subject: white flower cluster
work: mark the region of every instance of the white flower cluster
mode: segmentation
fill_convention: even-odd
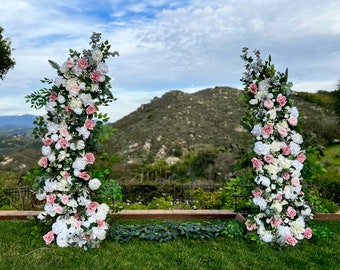
[[[301,239],[311,237],[313,231],[305,225],[305,218],[312,218],[311,209],[305,201],[301,183],[303,179],[301,173],[306,156],[301,146],[303,142],[302,136],[295,130],[298,124],[299,113],[297,108],[290,105],[289,94],[290,83],[286,83],[282,74],[281,80],[276,76],[260,73],[268,70],[257,54],[258,60],[247,67],[249,74],[245,73],[245,77],[254,79],[245,81],[248,105],[251,117],[249,121],[253,126],[251,133],[255,137],[255,142],[253,150],[255,154],[251,161],[256,174],[255,181],[257,186],[252,192],[254,204],[259,207],[259,213],[248,217],[246,223],[248,231],[257,229],[260,239],[266,242],[274,242],[280,245],[295,245]],[[243,59],[250,59],[246,55]]]
[[[93,119],[99,106],[113,98],[101,89],[109,89],[107,73],[108,69],[105,60],[109,55],[106,42],[106,46],[93,45],[91,50],[84,51],[82,56],[73,50],[69,57],[60,67],[54,62],[52,66],[57,69],[59,75],[55,80],[46,104],[47,113],[44,119],[44,133],[42,137],[43,146],[41,150],[42,156],[37,163],[46,170],[46,175],[43,179],[43,186],[36,194],[37,200],[45,200],[44,210],[38,217],[43,223],[52,220],[52,229],[43,237],[47,245],[56,240],[57,245],[61,247],[76,246],[86,249],[90,247],[98,247],[100,240],[104,240],[108,227],[105,220],[110,208],[105,204],[101,204],[91,199],[91,192],[99,189],[101,185],[101,180],[91,177],[86,169],[95,162],[95,157],[92,152],[94,139],[91,135],[96,128],[96,123]]]

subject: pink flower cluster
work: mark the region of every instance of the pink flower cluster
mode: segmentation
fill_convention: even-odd
[[[309,239],[312,235],[312,230],[306,226],[305,220],[313,217],[308,203],[304,199],[304,195],[301,184],[303,180],[301,172],[306,156],[302,146],[303,140],[301,135],[296,131],[299,113],[296,107],[291,106],[289,96],[291,84],[286,82],[284,74],[265,79],[267,74],[261,74],[262,71],[269,70],[263,66],[269,63],[258,60],[251,65],[247,65],[249,75],[246,71],[243,80],[246,86],[245,96],[247,97],[250,118],[249,122],[253,127],[251,134],[255,137],[254,154],[250,161],[256,175],[255,180],[256,187],[252,191],[253,203],[259,207],[259,213],[250,216],[246,221],[246,226],[249,231],[257,229],[260,239],[266,242],[274,242],[280,245],[296,245],[298,241],[304,238]],[[253,81],[255,73],[257,80]],[[248,59],[246,54],[243,59]]]
[[[52,221],[52,229],[42,237],[47,245],[55,241],[59,247],[76,246],[86,248],[97,247],[100,241],[105,239],[106,231],[108,227],[105,220],[110,208],[105,204],[101,204],[91,199],[91,191],[99,189],[101,182],[97,179],[91,177],[88,169],[95,161],[93,141],[97,138],[91,134],[99,127],[94,119],[97,113],[99,106],[113,99],[100,89],[109,89],[105,59],[109,56],[108,45],[94,43],[92,49],[81,55],[73,50],[68,59],[59,67],[55,62],[52,66],[57,69],[58,77],[54,80],[55,84],[50,90],[51,92],[46,101],[46,108],[47,114],[44,118],[44,123],[41,133],[43,145],[41,150],[42,155],[37,164],[45,169],[46,174],[43,178],[43,187],[37,191],[37,199],[45,201],[44,209],[38,217],[44,223]]]

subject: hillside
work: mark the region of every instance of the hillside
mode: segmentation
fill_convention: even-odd
[[[110,125],[116,129],[114,135],[105,142],[103,147],[111,159],[100,164],[111,171],[111,177],[122,181],[134,178],[143,179],[140,175],[151,168],[148,164],[156,163],[171,157],[170,163],[180,160],[181,168],[177,165],[176,173],[194,179],[198,177],[216,180],[222,180],[232,173],[232,168],[250,146],[249,142],[250,136],[240,125],[240,121],[244,114],[245,107],[240,98],[243,91],[227,87],[215,87],[189,94],[176,90],[167,92],[161,97],[156,97],[147,104],[143,104],[135,111]],[[295,104],[301,112],[301,118],[303,133],[306,142],[315,145],[326,145],[340,140],[340,131],[335,114],[326,106],[322,106],[304,99],[302,95],[294,94]],[[35,164],[40,154],[40,142],[27,135],[1,137],[0,152],[0,174],[11,172],[18,174]]]

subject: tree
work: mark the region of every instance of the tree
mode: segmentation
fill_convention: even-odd
[[[11,47],[11,42],[8,38],[4,38],[2,35],[2,33],[4,29],[0,26],[0,78],[2,81],[5,77],[9,69],[13,68],[15,65],[16,64],[14,59],[12,58],[11,57],[11,53],[13,49]]]
[[[339,81],[337,86],[337,90],[333,92],[334,100],[333,102],[334,108],[339,120],[339,124],[340,122],[340,81]]]

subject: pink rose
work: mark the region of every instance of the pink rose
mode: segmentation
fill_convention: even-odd
[[[68,147],[68,143],[67,139],[63,138],[62,137],[59,141],[61,148],[66,149]]]
[[[287,216],[291,219],[293,219],[296,215],[296,210],[290,206],[289,206],[286,213],[287,213]]]
[[[55,194],[49,194],[51,195],[46,195],[46,203],[49,204],[53,204],[55,202],[56,196]]]
[[[67,179],[72,175],[68,172],[64,172],[63,174],[63,178],[66,179]]]
[[[286,180],[290,179],[290,174],[288,172],[284,172],[282,176],[283,179]]]
[[[280,126],[279,125],[278,130],[279,134],[283,137],[285,137],[289,134],[288,133],[287,129],[284,128]]]
[[[284,155],[289,155],[291,151],[290,147],[287,145],[283,145],[281,149],[282,149],[283,156]]]
[[[274,104],[272,100],[265,100],[264,103],[264,107],[268,109],[269,109],[273,108]]]
[[[64,137],[66,137],[68,134],[68,132],[66,128],[61,128],[60,131],[60,135]]]
[[[68,68],[72,68],[74,65],[73,61],[69,60],[68,60],[63,64]]]
[[[249,92],[250,92],[255,95],[257,92],[257,87],[256,83],[251,83],[248,88]]]
[[[87,209],[89,212],[93,212],[96,211],[97,207],[98,209],[99,204],[100,203],[96,202],[92,201],[94,202],[90,202],[87,207]]]
[[[275,197],[278,202],[281,202],[282,198],[282,193],[278,193],[278,195],[277,193]]]
[[[61,206],[57,206],[55,209],[56,213],[61,214],[63,213],[63,208]]]
[[[51,93],[49,97],[50,102],[51,101],[54,101],[58,99],[58,97],[57,93]]]
[[[273,125],[269,124],[265,124],[263,128],[262,129],[262,134],[267,135],[273,134]]]
[[[82,88],[78,85],[74,85],[76,86],[72,87],[72,91],[75,92],[79,92],[81,89]]]
[[[286,244],[294,246],[297,244],[297,241],[292,235],[288,234],[286,236]]]
[[[93,105],[89,105],[86,109],[87,116],[88,115],[90,115],[96,112],[96,107]]]
[[[274,157],[271,155],[266,155],[265,154],[264,159],[267,163],[272,163],[274,161]]]
[[[255,221],[253,220],[247,220],[245,223],[247,230],[251,231],[257,229],[257,225]]]
[[[297,118],[295,117],[289,117],[288,119],[288,123],[293,126],[296,126],[298,122]]]
[[[95,126],[95,122],[89,119],[86,119],[84,125],[84,127],[88,129],[89,130],[93,130],[93,129]]]
[[[65,109],[64,107],[66,113],[70,112],[71,110],[71,108],[68,104],[66,107],[65,105]]]
[[[97,220],[97,221],[98,228],[104,228],[106,224],[107,223],[103,220]]]
[[[81,227],[81,221],[77,220],[75,220],[74,225],[74,227],[79,228]]]
[[[300,181],[297,177],[293,177],[291,180],[291,184],[294,186],[299,186],[300,185]]]
[[[52,243],[54,239],[54,235],[53,231],[51,231],[49,232],[43,236],[43,240],[44,240],[46,245],[48,245]]]
[[[65,205],[69,202],[69,198],[68,195],[64,194],[61,196],[61,202]]]
[[[276,101],[277,101],[280,106],[284,106],[286,103],[287,102],[286,97],[281,94],[280,93],[277,97]]]
[[[94,82],[102,82],[106,79],[105,78],[100,72],[94,71],[95,72],[91,72],[90,77],[90,79]]]
[[[53,142],[54,141],[50,138],[46,138],[43,140],[43,144],[46,146],[50,146]]]
[[[302,153],[297,156],[297,160],[302,163],[306,160],[306,156]]]
[[[82,69],[86,69],[88,66],[88,62],[87,60],[83,58],[79,58],[77,62],[77,66]]]
[[[86,159],[89,164],[93,164],[95,160],[95,157],[93,153],[86,153],[85,156]]]
[[[257,190],[252,190],[252,193],[254,197],[260,197],[262,194],[262,190],[260,189],[255,189]]]
[[[278,218],[271,218],[270,223],[272,227],[276,227],[275,228],[280,226],[282,222],[282,219]]]
[[[254,157],[254,158],[251,159],[251,160],[253,167],[253,168],[257,169],[261,169],[262,167],[262,163],[263,165],[262,161]]]
[[[78,177],[84,179],[85,180],[89,180],[90,179],[90,175],[86,173],[88,172],[82,172],[80,173],[79,173]]]
[[[312,236],[312,229],[308,227],[307,227],[304,232],[304,234],[303,234],[306,239],[310,239]]]
[[[44,168],[46,168],[48,165],[48,161],[47,157],[41,157],[39,161],[38,160],[38,165]]]

